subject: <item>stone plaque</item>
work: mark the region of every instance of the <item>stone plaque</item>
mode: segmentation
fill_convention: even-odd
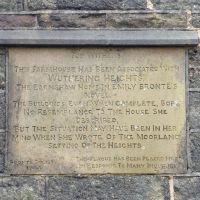
[[[185,48],[114,48],[92,47],[74,48],[9,48],[8,86],[8,151],[7,164],[9,173],[15,174],[98,174],[111,173],[115,174],[146,173],[181,173],[185,171],[187,165],[185,157],[186,151],[186,141],[185,130],[186,116],[185,73]]]

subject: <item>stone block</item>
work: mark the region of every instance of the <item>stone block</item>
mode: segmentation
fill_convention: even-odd
[[[0,27],[2,28],[23,27],[34,27],[36,24],[36,17],[33,15],[0,15]]]
[[[5,88],[5,77],[6,63],[6,52],[5,48],[0,48],[0,90],[4,90]]]
[[[107,14],[107,27],[122,28],[186,28],[187,26],[187,21],[186,14],[184,13],[176,13],[178,14],[170,13],[147,13],[131,14],[127,13],[123,14],[117,14],[109,13],[111,14]]]
[[[0,129],[5,129],[6,125],[6,108],[4,107],[6,107],[5,103],[6,105],[5,100],[5,92],[1,90],[0,91]]]
[[[1,0],[0,3],[0,11],[5,11],[3,12],[8,11],[19,11],[23,10],[23,0]]]
[[[106,15],[104,14],[49,14],[43,14],[38,17],[38,22],[40,27],[49,28],[53,28],[51,27],[58,28],[90,28],[105,27],[105,25]]]
[[[191,23],[194,28],[200,28],[200,12],[193,12],[192,14],[192,18]]]
[[[30,177],[21,176],[17,177],[2,177],[0,183],[0,199],[3,200],[15,200],[13,199],[20,200],[44,200],[46,199],[45,188],[45,181],[44,177],[40,177],[32,176]]]
[[[162,200],[169,200],[169,190],[168,179],[167,177],[153,176],[123,176],[125,177],[119,176],[111,176],[89,177],[69,177],[63,176],[61,177],[50,177],[48,181],[48,196],[49,200],[72,200],[70,199],[79,200],[100,200],[98,199],[107,200],[113,200],[111,199],[120,200],[132,200],[130,199],[139,200],[147,200],[151,199]]]
[[[191,162],[189,167],[191,168],[190,169],[194,172],[200,172],[200,132],[194,132],[190,133],[190,152],[191,160],[190,158]]]
[[[180,9],[185,10],[189,9],[194,10],[199,10],[200,6],[200,1],[198,0],[151,0],[153,4],[155,10],[156,9],[169,10],[173,10]]]
[[[192,88],[200,88],[200,67],[190,67],[189,70],[189,87]]]
[[[188,72],[189,78],[189,87],[192,88],[200,88],[200,48],[198,47],[193,47],[195,48],[190,48],[188,52],[189,64],[189,74]]]
[[[174,193],[175,191],[174,198],[176,200],[196,200],[200,199],[200,177],[176,177],[174,180]]]
[[[192,47],[194,48],[189,48],[188,54],[189,62],[189,66],[192,67],[200,67],[200,47]]]
[[[200,103],[200,93],[198,92],[190,92],[189,97],[189,128],[192,129],[200,129],[200,105],[199,107]]]
[[[5,149],[6,151],[5,146],[5,137],[6,139],[5,131],[1,130],[0,131],[0,173],[3,173],[5,168],[5,151],[6,153]]]
[[[50,9],[54,10],[58,9],[63,10],[63,9],[74,10],[115,10],[120,9],[124,10],[135,9],[145,9],[146,7],[146,1],[144,0],[96,0],[91,0],[87,1],[83,0],[75,0],[71,1],[67,0],[27,0],[27,6],[29,10],[41,10]]]

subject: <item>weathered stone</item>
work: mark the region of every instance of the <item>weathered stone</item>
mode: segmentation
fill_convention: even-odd
[[[200,88],[200,48],[198,47],[193,48],[189,49],[189,55],[188,53],[189,57],[189,87],[192,88]]]
[[[19,11],[23,10],[23,0],[1,0],[0,3],[0,11]]]
[[[0,48],[0,90],[4,90],[5,88],[5,76],[6,62],[6,50],[4,48]]]
[[[200,67],[200,47],[193,47],[195,48],[190,48],[188,53],[189,59],[189,66],[192,67]]]
[[[190,133],[190,154],[191,158],[190,169],[194,172],[200,172],[200,132],[194,132]]]
[[[33,10],[52,9],[62,9],[81,10],[106,10],[125,9],[145,9],[146,7],[146,1],[144,0],[106,0],[108,1],[102,0],[96,0],[90,1],[92,0],[87,1],[83,0],[76,0],[72,1],[64,0],[27,0],[27,3],[28,9]]]
[[[178,14],[170,13],[144,13],[140,14],[107,14],[107,27],[124,28],[174,28],[176,27],[183,28],[187,27],[187,21],[186,14],[184,13],[176,13]]]
[[[6,108],[5,101],[5,91],[4,93],[1,89],[0,92],[0,129],[4,129],[6,125],[5,126],[6,120],[6,112],[5,109],[6,111],[5,106]]]
[[[5,164],[5,137],[6,139],[5,135],[5,131],[1,130],[0,131],[0,173],[3,173],[4,172]]]
[[[175,200],[196,200],[200,199],[200,177],[176,177],[174,181]]]
[[[169,200],[169,191],[168,179],[167,177],[149,176],[129,176],[121,177],[123,176],[91,177],[80,178],[76,177],[68,177],[62,176],[64,177],[50,177],[48,181],[48,196],[49,200],[72,200],[70,199],[79,200],[79,199],[86,200],[98,200],[102,199],[109,200],[115,199],[122,200],[132,200],[130,199],[139,200],[147,200],[151,199],[160,200]]]
[[[189,85],[190,83],[189,87],[192,88],[200,88],[200,48],[198,47],[194,47],[196,48],[190,48],[189,51],[189,55],[188,53],[189,59]]]
[[[186,9],[198,10],[200,7],[200,1],[198,0],[151,0],[155,9],[161,9],[166,10],[166,9],[170,10],[181,9],[187,10]]]
[[[190,100],[188,101],[190,102],[189,109],[189,128],[192,129],[200,129],[200,122],[199,124],[200,120],[200,93],[198,92],[190,92],[189,97]]]
[[[36,17],[32,15],[0,15],[0,26],[1,28],[18,27],[34,27],[36,24]]]
[[[106,15],[104,14],[53,14],[47,15],[49,14],[44,14],[39,16],[38,21],[40,27],[51,28],[49,27],[62,28],[80,28],[85,27],[90,28],[105,27],[105,23]]]
[[[192,13],[192,21],[191,22],[192,26],[196,28],[200,28],[200,13]]]
[[[45,179],[42,177],[33,177],[35,176],[29,177],[25,177],[21,176],[19,177],[4,177],[0,179],[2,179],[0,182],[0,194],[1,200],[14,200],[12,199],[20,200],[24,199],[25,200],[44,200],[46,199],[45,194]]]
[[[189,70],[189,87],[192,88],[200,88],[200,67],[190,67]]]
[[[0,47],[0,55],[5,55],[6,53],[6,48]]]
[[[147,6],[146,1],[142,0],[121,0],[123,3],[122,9],[127,10],[136,9],[140,10],[142,9],[146,9]]]

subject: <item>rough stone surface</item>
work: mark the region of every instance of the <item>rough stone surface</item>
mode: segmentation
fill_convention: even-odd
[[[195,48],[190,48],[189,51],[188,55],[189,57],[189,66],[192,67],[200,67],[200,47],[193,47]]]
[[[0,185],[0,199],[3,200],[45,200],[45,181],[43,177],[33,177],[35,176],[27,177],[20,176],[18,177],[5,177],[1,178]]]
[[[174,27],[185,28],[187,25],[187,21],[186,14],[184,13],[175,14],[171,13],[142,13],[138,14],[108,14],[107,17],[107,27],[122,28],[176,28]]]
[[[0,48],[0,173],[2,173],[4,172],[5,160],[5,131],[2,129],[5,129],[5,94],[5,77],[6,59],[6,49],[4,48]]]
[[[155,9],[162,9],[167,10],[165,9],[172,10],[178,9],[182,9],[186,10],[184,9],[198,10],[200,7],[200,1],[198,0],[151,0]]]
[[[5,75],[6,61],[6,49],[4,48],[0,48],[0,90],[4,90],[5,88]]]
[[[87,0],[89,1],[81,0],[75,0],[71,1],[67,0],[27,0],[27,6],[29,10],[36,10],[51,9],[55,10],[56,9],[62,9],[81,10],[107,10],[126,9],[145,9],[146,7],[146,1],[144,0],[96,0]]]
[[[200,132],[194,132],[190,133],[190,154],[191,158],[190,169],[194,172],[200,172]]]
[[[0,173],[3,173],[5,168],[5,131],[1,130],[0,131]]]
[[[131,176],[133,177],[128,176],[122,177],[123,176],[99,177],[89,177],[81,178],[67,177],[50,177],[48,181],[48,200],[69,200],[73,199],[78,200],[113,200],[111,199],[120,200],[132,200],[130,199],[139,200],[150,200],[148,199],[157,200],[169,200],[169,190],[168,179],[167,177],[149,176]]]
[[[5,92],[1,90],[0,91],[0,129],[5,129],[5,121],[6,121],[5,117],[6,113],[5,108]]]
[[[23,10],[23,0],[1,0],[0,3],[0,11],[19,11]]]
[[[0,15],[0,26],[1,28],[20,27],[34,27],[36,24],[36,20],[35,16],[31,15]]]
[[[90,28],[105,27],[105,25],[106,15],[104,14],[53,14],[47,15],[49,14],[42,14],[44,15],[40,15],[38,19],[38,23],[40,27],[51,28],[51,27],[58,28],[85,28],[83,27]]]
[[[199,107],[200,103],[200,93],[198,92],[190,92],[189,97],[190,104],[189,107],[189,128],[192,129],[200,129],[200,105]]]
[[[189,51],[189,55],[188,53],[189,59],[189,87],[192,88],[200,88],[200,48],[198,47],[194,47],[196,48],[190,48]]]
[[[174,182],[175,200],[199,200],[200,198],[200,177],[176,177],[174,181]]]
[[[190,67],[189,70],[189,87],[192,88],[200,88],[200,67]]]
[[[191,23],[193,27],[198,28],[200,28],[200,13],[192,13],[192,19]],[[200,3],[200,2],[199,1],[199,3]]]

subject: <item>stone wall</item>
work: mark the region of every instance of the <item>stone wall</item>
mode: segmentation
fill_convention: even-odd
[[[91,200],[99,199],[106,200],[116,199],[123,200],[200,200],[200,48],[198,47],[189,49],[189,67],[188,71],[189,87],[189,96],[188,135],[187,154],[188,152],[188,169],[187,174],[127,176],[88,176],[84,177],[80,176],[75,177],[63,176],[10,176],[6,174],[5,160],[6,150],[5,144],[6,136],[5,112],[6,106],[5,99],[5,88],[6,82],[5,73],[7,52],[7,48],[1,47],[0,50],[0,180],[0,200],[26,199],[41,200],[72,200],[70,199]],[[0,0],[0,29],[70,29],[74,28],[85,29],[95,28],[118,29],[172,29],[183,30],[185,29],[200,30],[200,0],[70,0]]]

